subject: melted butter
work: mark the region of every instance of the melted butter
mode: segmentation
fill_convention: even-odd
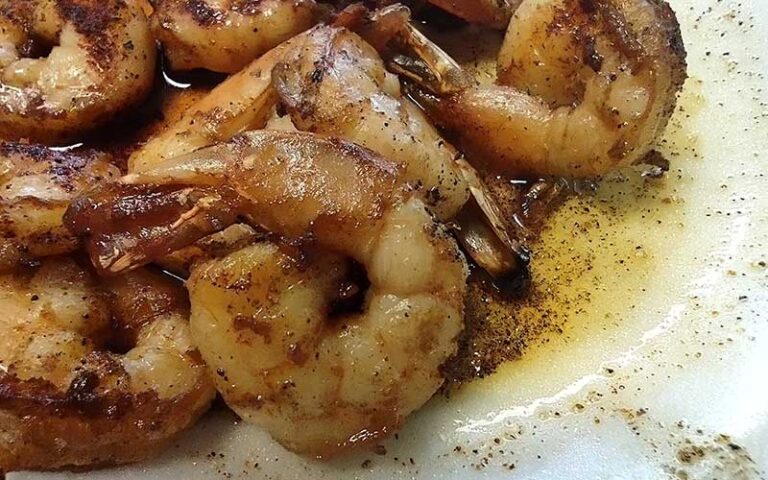
[[[658,148],[672,164],[672,170],[660,179],[644,178],[639,169],[629,169],[602,180],[594,194],[573,196],[546,220],[540,233],[530,245],[532,251],[530,289],[524,298],[506,300],[485,279],[471,279],[467,305],[467,328],[457,357],[444,369],[449,381],[455,384],[491,374],[498,368],[514,368],[538,355],[550,355],[568,345],[616,328],[646,293],[668,245],[685,226],[681,213],[682,201],[679,190],[689,179],[685,173],[685,163],[699,158],[699,138],[685,127],[691,118],[700,112],[705,104],[699,79],[689,79],[679,99],[676,111]],[[479,85],[495,82],[496,56],[504,34],[469,26],[449,32],[425,29],[425,33],[474,74]],[[491,188],[502,204],[519,203],[520,192],[526,185],[494,180]],[[515,205],[501,205],[508,213]]]
[[[458,357],[447,371],[451,382],[460,383],[499,371],[486,380],[460,392],[469,395],[477,388],[489,388],[489,384],[508,385],[510,378],[528,382],[528,386],[536,386],[538,378],[561,376],[563,383],[578,390],[583,383],[568,384],[566,378],[579,378],[569,366],[584,371],[586,365],[593,365],[592,372],[602,372],[601,363],[632,355],[635,347],[615,352],[610,346],[643,343],[666,330],[675,319],[674,312],[648,312],[649,323],[628,323],[624,319],[638,316],[637,309],[658,285],[653,285],[657,272],[667,268],[685,242],[684,234],[689,230],[686,199],[694,182],[687,163],[697,161],[700,138],[685,127],[687,118],[698,113],[703,101],[696,81],[688,84],[660,147],[662,154],[672,162],[671,170],[659,179],[642,177],[640,169],[629,169],[601,180],[595,193],[571,197],[546,220],[540,234],[531,244],[531,285],[529,294],[521,299],[504,301],[490,288],[473,284],[467,314],[468,330]],[[548,367],[546,359],[558,364],[556,371]],[[589,382],[593,380],[589,375],[580,379]]]

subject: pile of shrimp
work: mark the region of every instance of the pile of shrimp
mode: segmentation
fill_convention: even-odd
[[[525,270],[529,257],[523,228],[506,217],[482,179],[489,175],[536,181],[537,192],[564,179],[597,177],[638,163],[659,161],[655,146],[672,113],[686,75],[685,53],[674,13],[663,0],[428,0],[476,28],[506,29],[495,85],[483,86],[415,26],[409,6],[389,2],[339,5],[293,0],[0,0],[0,304],[5,312],[0,326],[0,471],[90,469],[143,460],[161,451],[202,417],[217,394],[244,420],[259,426],[290,451],[325,459],[378,442],[401,427],[406,417],[424,405],[443,385],[442,367],[457,353],[470,269],[481,269],[500,282]],[[124,149],[109,149],[122,120],[151,100],[161,68],[165,75],[204,70],[230,75],[150,136],[133,135]]]

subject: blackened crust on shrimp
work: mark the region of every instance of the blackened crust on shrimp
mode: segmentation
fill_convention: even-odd
[[[0,32],[3,40],[12,44],[21,57],[32,57],[35,68],[21,67],[16,63],[23,58],[12,58],[8,65],[3,65],[3,84],[14,88],[0,88],[0,136],[9,139],[26,138],[36,142],[52,144],[73,140],[83,133],[115,117],[117,113],[142,101],[151,89],[155,71],[154,67],[156,56],[155,45],[149,30],[149,22],[137,4],[123,0],[58,0],[46,2],[35,0],[0,11],[9,26]],[[45,53],[47,47],[53,47],[49,54]],[[74,81],[79,88],[71,88]]]
[[[222,24],[225,20],[228,12],[212,7],[207,0],[185,0],[179,4],[178,8],[189,14],[197,24],[203,27],[209,27]],[[258,15],[262,13],[262,8],[263,0],[242,0],[238,1],[232,1],[227,9],[245,15]]]
[[[627,18],[626,0],[617,2],[613,0],[578,0],[580,9],[594,19],[598,19],[601,27],[610,37],[618,49],[629,59],[634,62],[636,67],[650,56],[657,55],[663,55],[674,64],[672,69],[677,78],[673,83],[679,87],[686,78],[686,54],[678,20],[670,6],[663,0],[648,0],[648,4],[653,8],[655,16],[659,20],[653,29],[649,28],[640,28],[632,23],[632,19]]]
[[[223,20],[224,16],[220,10],[217,10],[212,7],[204,0],[185,0],[181,6],[184,10],[190,14],[197,24],[205,27],[209,27],[221,23]]]
[[[56,151],[37,145],[13,142],[0,142],[0,214],[0,241],[7,247],[15,247],[0,254],[0,264],[7,266],[15,265],[17,261],[5,262],[15,257],[14,250],[31,258],[62,254],[75,250],[79,244],[78,239],[64,227],[61,218],[70,202],[76,195],[90,189],[95,185],[107,183],[119,177],[120,170],[111,164],[109,156],[93,151],[86,150],[75,152]]]
[[[57,150],[53,150],[45,146],[37,144],[32,144],[23,142],[3,141],[0,144],[0,156],[19,155],[25,155],[37,161],[51,161],[59,163],[68,163],[73,161],[71,154]],[[87,153],[81,152],[89,156],[96,155],[91,151],[87,151]],[[87,163],[87,160],[83,160],[83,164]]]
[[[123,0],[94,1],[90,0],[60,0],[56,2],[57,10],[62,19],[72,24],[77,32],[89,40],[86,47],[94,63],[98,66],[106,68],[113,61],[118,53],[115,36],[110,33],[114,25],[121,20],[123,15],[121,10],[126,8]]]
[[[622,52],[633,62],[632,68],[643,68],[649,62],[665,62],[664,69],[669,72],[670,78],[667,91],[657,93],[666,100],[661,116],[668,119],[673,112],[676,104],[676,95],[681,89],[687,77],[686,52],[678,19],[669,4],[664,0],[647,0],[647,4],[653,9],[654,17],[658,19],[654,28],[644,28],[633,24],[633,20],[625,15],[631,10],[628,6],[629,0],[581,0],[587,2],[594,2],[603,19],[608,33]],[[657,134],[661,133],[666,125],[666,121],[660,123]],[[652,69],[659,68],[654,65]]]
[[[169,65],[173,70],[191,70],[199,68],[225,73],[236,73],[271,49],[314,25],[318,19],[320,10],[313,0],[155,0],[151,23],[156,38],[163,45]]]
[[[570,30],[573,36],[573,46],[579,47],[584,51],[582,59],[594,58],[596,29],[609,36],[617,49],[637,66],[649,54],[656,53],[659,48],[668,48],[673,55],[681,64],[678,70],[685,74],[685,49],[677,19],[669,5],[662,0],[648,0],[661,22],[653,29],[643,28],[639,29],[630,22],[614,0],[570,0],[563,7],[558,9],[547,29],[551,31]],[[591,68],[596,71],[600,70],[600,65],[587,61]]]
[[[8,142],[0,141],[0,158],[4,158],[18,156],[34,163],[45,165],[44,169],[27,173],[19,172],[19,177],[28,174],[49,174],[54,183],[70,194],[82,189],[82,185],[78,185],[78,175],[83,173],[97,161],[110,161],[109,157],[102,153],[91,150],[83,150],[75,153],[53,150],[42,145],[17,142]],[[92,181],[96,183],[103,179],[108,182],[109,178],[93,178]]]
[[[138,414],[158,410],[169,413],[175,401],[159,399],[157,393],[152,391],[133,393],[124,388],[104,389],[102,378],[105,374],[122,376],[126,382],[128,376],[111,354],[102,352],[94,352],[87,361],[100,367],[81,371],[72,381],[69,387],[63,391],[44,379],[36,378],[24,380],[7,373],[0,373],[0,411],[13,412],[20,416],[31,416],[39,418],[49,415],[60,420],[89,421],[96,419],[102,419],[107,422],[115,422],[135,416],[141,418]],[[158,428],[157,424],[162,417],[146,422],[156,424],[153,429]],[[153,418],[150,414],[145,420]]]
[[[13,24],[20,25],[24,30],[28,30],[31,17],[34,10],[34,4],[35,0],[17,0],[15,1],[7,1],[0,4],[0,17],[9,21]]]
[[[583,52],[580,58],[596,72],[601,69],[601,61],[595,47],[597,31],[610,37],[616,48],[632,62],[632,67],[636,68],[649,56],[668,51],[670,58],[676,65],[674,69],[678,77],[674,83],[679,86],[685,79],[686,64],[685,60],[686,54],[677,18],[669,5],[664,0],[648,0],[660,21],[655,29],[642,28],[638,29],[626,16],[618,2],[611,0],[569,0],[563,7],[559,8],[547,28],[550,33],[567,29],[572,33],[572,45]]]
[[[101,416],[114,420],[124,417],[130,410],[132,406],[147,402],[151,398],[157,398],[156,394],[135,395],[118,389],[99,391],[102,383],[101,377],[106,375],[123,377],[127,375],[118,362],[107,353],[101,352],[93,352],[86,361],[89,366],[80,371],[74,378],[66,390],[61,390],[47,380],[40,378],[34,378],[23,380],[14,375],[6,373],[0,374],[0,408],[4,411],[12,411],[20,415],[40,415],[44,411],[59,417],[79,417],[85,419],[90,419]]]

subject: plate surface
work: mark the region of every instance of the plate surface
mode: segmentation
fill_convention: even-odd
[[[765,149],[768,144],[768,23],[761,2],[677,0],[671,2],[681,22],[688,54],[690,76],[663,146],[673,168],[663,180],[644,180],[633,172],[604,181],[595,195],[573,199],[552,220],[535,252],[534,279],[549,296],[536,310],[548,316],[551,329],[518,360],[506,363],[493,375],[460,387],[447,398],[440,395],[409,419],[397,438],[386,441],[383,455],[366,452],[328,463],[303,459],[281,449],[262,432],[222,412],[211,414],[174,447],[156,460],[131,467],[84,474],[12,474],[10,479],[99,478],[109,479],[312,478],[479,478],[562,479],[762,478],[768,469],[768,317],[768,170]]]

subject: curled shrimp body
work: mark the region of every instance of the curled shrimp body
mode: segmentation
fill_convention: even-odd
[[[311,32],[306,42],[286,55],[283,62],[274,69],[273,78],[283,106],[298,129],[340,137],[371,149],[402,167],[404,180],[422,188],[434,212],[442,219],[448,219],[456,215],[469,198],[469,188],[456,162],[459,153],[444,140],[417,106],[401,95],[398,78],[387,72],[383,62],[374,48],[357,35],[344,28],[318,27]]]
[[[314,25],[318,19],[319,9],[313,0],[228,0],[224,1],[198,0],[155,0],[152,18],[152,30],[162,43],[171,67],[176,70],[186,70],[201,68],[219,72],[232,73],[238,72],[252,61],[279,44]]]
[[[415,93],[435,121],[452,133],[472,160],[502,174],[527,176],[550,175],[585,177],[599,175],[620,167],[640,162],[651,151],[674,109],[676,97],[685,79],[685,57],[678,23],[668,5],[658,0],[525,0],[512,18],[499,58],[499,86],[462,88],[451,94],[434,96]]]
[[[0,0],[0,137],[8,139],[28,138],[45,143],[52,143],[68,139],[113,118],[117,113],[141,101],[149,92],[153,83],[156,52],[148,21],[138,5],[125,0]],[[35,58],[51,46],[48,56]]]
[[[4,312],[0,324],[0,467],[3,471],[94,467],[112,465],[139,460],[155,454],[195,421],[206,409],[214,395],[214,389],[190,337],[187,300],[181,287],[150,270],[137,270],[115,279],[98,279],[68,258],[49,258],[34,270],[0,276],[0,307]]]
[[[64,227],[62,217],[72,199],[97,184],[116,180],[120,175],[119,169],[111,164],[107,156],[93,152],[57,152],[41,146],[11,142],[0,142],[0,238],[11,249],[0,253],[0,263],[13,267],[14,262],[5,258],[5,254],[14,251],[25,256],[37,257],[61,254],[72,251],[78,246],[77,238]]]
[[[461,329],[467,265],[454,240],[435,222],[419,197],[400,188],[397,168],[367,149],[337,139],[305,133],[261,130],[239,136],[228,143],[205,149],[126,178],[126,182],[229,188],[238,194],[239,214],[281,236],[307,238],[316,251],[302,258],[264,242],[194,268],[188,283],[192,307],[191,322],[193,335],[206,363],[216,372],[216,385],[228,404],[244,418],[263,426],[288,449],[319,456],[329,456],[341,450],[375,440],[397,428],[406,416],[427,401],[444,381],[438,367],[456,350],[456,337]],[[330,316],[346,278],[349,257],[365,267],[370,284],[360,312]],[[96,202],[85,202],[71,212],[74,226],[83,232],[97,233],[100,218],[109,213]],[[196,222],[207,207],[200,203],[181,222]],[[147,260],[146,256],[125,256]]]

